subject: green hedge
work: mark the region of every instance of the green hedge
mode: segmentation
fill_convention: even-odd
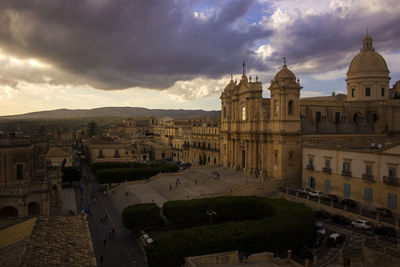
[[[113,163],[107,162],[105,163],[96,163],[92,164],[92,169],[96,175],[97,182],[101,184],[110,183],[116,183],[123,182],[127,180],[129,181],[140,180],[144,178],[148,178],[153,176],[161,172],[174,172],[178,171],[178,164],[160,163],[147,164],[145,163]],[[119,166],[129,166],[127,167],[117,167]]]
[[[149,165],[145,163],[133,162],[99,162],[97,163],[92,163],[91,166],[93,173],[95,173],[100,169],[105,169],[124,168],[135,168],[146,167]]]
[[[245,251],[251,254],[259,252],[267,251],[276,253],[283,252],[289,249],[295,250],[301,248],[304,244],[309,242],[315,232],[315,220],[314,215],[311,209],[303,205],[294,203],[284,200],[267,200],[266,198],[265,203],[273,207],[275,211],[275,216],[260,220],[225,223],[211,226],[196,227],[176,232],[171,236],[157,239],[146,249],[149,267],[162,266],[181,266],[184,262],[184,258],[190,256],[202,255],[235,250]]]
[[[159,173],[158,169],[152,168],[120,168],[118,169],[101,169],[97,170],[96,175],[97,182],[100,184],[113,183],[125,182],[127,180],[129,181],[140,180],[144,178],[148,178],[155,175]]]
[[[65,167],[62,171],[62,182],[71,182],[80,180],[80,171],[79,167],[73,166],[69,166],[71,167]]]
[[[122,219],[122,222],[124,226],[130,229],[137,229],[144,228],[150,226],[161,226],[164,222],[160,216],[160,208],[154,203],[146,203],[144,204],[138,204],[130,206],[124,209],[121,215]]]
[[[265,198],[244,196],[240,197],[224,196],[223,197],[199,199],[195,199],[187,201],[180,200],[176,201],[169,201],[163,204],[163,213],[171,224],[175,224],[200,223],[209,222],[211,218],[207,213],[213,210],[216,214],[212,216],[213,222],[218,223],[229,221],[256,220],[264,218],[273,215],[273,208],[265,202]]]

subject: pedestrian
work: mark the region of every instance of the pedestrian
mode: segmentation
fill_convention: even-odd
[[[219,172],[218,174],[217,172],[217,180],[219,180],[220,176]]]
[[[347,260],[345,257],[343,260],[343,267],[347,267]]]
[[[107,240],[105,238],[103,242],[104,246],[106,246]]]
[[[197,185],[197,180],[193,181],[195,182],[195,185]]]
[[[243,263],[243,253],[242,252],[238,252],[238,256],[240,264],[241,263]]]
[[[100,218],[100,222],[102,223],[103,222],[103,218]]]
[[[103,193],[105,194],[103,195],[107,195],[107,191],[105,189]]]
[[[172,191],[172,184],[170,184],[169,190]]]
[[[105,214],[104,219],[104,221],[107,221],[108,216],[109,215]]]
[[[114,241],[115,235],[115,228],[112,228],[112,238]]]

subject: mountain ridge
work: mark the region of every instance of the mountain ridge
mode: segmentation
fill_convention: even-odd
[[[79,117],[83,118],[86,117],[136,117],[140,116],[147,117],[154,116],[158,118],[166,117],[170,117],[174,119],[178,119],[202,117],[220,117],[220,111],[212,110],[214,111],[195,110],[173,109],[151,109],[140,107],[99,107],[101,108],[87,109],[59,109],[33,112],[22,114],[14,115],[0,116],[0,120],[27,119],[61,119]]]

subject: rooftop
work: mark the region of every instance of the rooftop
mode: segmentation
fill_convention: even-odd
[[[96,266],[96,262],[89,230],[86,218],[81,214],[76,216],[57,216],[32,218],[28,220],[10,227],[0,230],[0,235],[2,238],[0,241],[0,266]]]

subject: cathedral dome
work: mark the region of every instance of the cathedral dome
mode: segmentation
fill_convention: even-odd
[[[277,81],[283,81],[296,82],[296,77],[293,72],[288,69],[286,63],[286,61],[284,61],[284,64],[281,70],[275,75],[274,80]]]
[[[373,44],[373,40],[371,36],[367,35],[363,40],[363,48],[358,55],[355,56],[351,62],[346,76],[352,76],[360,74],[360,75],[373,72],[376,73],[376,72],[381,73],[385,73],[390,74],[385,60],[380,54],[376,52],[372,45]]]

